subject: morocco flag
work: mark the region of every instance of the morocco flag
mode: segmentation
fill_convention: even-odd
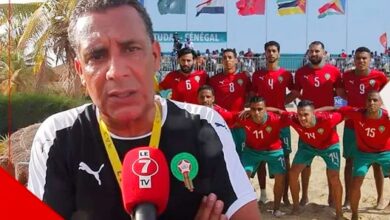
[[[265,11],[265,0],[240,0],[236,2],[236,6],[238,10],[238,14],[242,16],[253,15],[264,15]]]

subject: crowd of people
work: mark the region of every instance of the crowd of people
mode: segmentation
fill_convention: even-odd
[[[265,66],[251,73],[238,68],[238,55],[234,49],[223,49],[221,61],[222,69],[210,75],[204,69],[196,68],[198,55],[191,47],[185,47],[177,51],[178,69],[168,73],[160,81],[156,81],[155,73],[161,68],[161,50],[158,42],[154,40],[151,20],[142,5],[135,0],[104,1],[80,0],[71,16],[68,31],[69,40],[76,54],[75,68],[93,103],[88,104],[53,115],[43,122],[37,133],[32,146],[29,167],[28,189],[66,219],[130,219],[131,210],[126,210],[122,203],[122,162],[127,152],[141,146],[149,146],[162,152],[170,168],[169,179],[169,196],[167,205],[157,219],[261,219],[255,192],[248,179],[257,175],[261,189],[260,201],[265,201],[266,163],[270,177],[275,178],[274,191],[273,215],[279,217],[285,214],[280,209],[281,202],[290,206],[288,190],[290,189],[292,200],[291,214],[299,215],[303,206],[309,202],[308,191],[312,160],[317,155],[325,161],[329,188],[329,204],[336,209],[335,219],[344,219],[342,206],[352,209],[352,219],[359,219],[358,209],[362,182],[370,166],[375,164],[378,197],[377,208],[384,208],[383,187],[384,177],[390,177],[390,122],[387,110],[383,109],[379,92],[389,80],[383,72],[370,68],[371,52],[367,47],[357,47],[354,57],[355,68],[342,74],[338,68],[326,62],[325,45],[319,41],[312,42],[308,49],[308,63],[293,74],[279,65],[280,47],[279,42],[269,41],[264,46]],[[346,120],[343,142],[343,155],[349,164],[345,169],[345,194],[339,177],[341,156],[339,137],[334,128],[341,120]],[[291,142],[290,126],[299,134],[298,150],[290,164]],[[334,95],[342,97],[348,102],[348,106],[334,108]],[[287,111],[285,105],[300,99],[296,111]],[[159,91],[172,89],[172,96],[168,99],[159,96]],[[184,163],[188,173],[180,173],[179,169]],[[301,199],[299,178],[300,174],[302,189]]]
[[[223,70],[222,60],[223,48],[211,51],[207,48],[203,53],[193,47],[191,48],[195,50],[197,55],[195,67],[197,69],[205,70],[210,76]],[[252,73],[260,69],[265,68],[266,64],[266,58],[264,53],[254,53],[250,47],[245,51],[238,51],[237,56],[238,60],[237,67],[240,71],[245,71]],[[326,53],[325,62],[329,63],[335,66],[343,73],[354,68],[354,58],[355,50],[351,50],[351,54],[347,54],[344,49],[340,54],[332,54]],[[382,53],[378,54],[377,51],[371,53],[370,68],[383,71],[386,75],[390,75],[390,58],[389,54]],[[286,68],[294,74],[297,70],[296,66],[302,66],[309,63],[309,58],[307,52],[301,56],[294,55],[290,57],[288,54],[284,55],[284,62],[289,64]],[[177,69],[178,67],[177,58],[177,52],[175,52],[170,55],[162,55],[162,64],[159,73],[162,76],[169,72]]]

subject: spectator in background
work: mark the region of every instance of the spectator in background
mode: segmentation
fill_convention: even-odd
[[[194,49],[194,44],[188,36],[186,39],[186,43],[185,41],[184,46],[185,48]]]

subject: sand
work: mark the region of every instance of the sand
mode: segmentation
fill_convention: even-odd
[[[278,219],[301,220],[321,220],[334,219],[335,210],[327,205],[328,187],[326,177],[326,166],[322,158],[317,157],[313,160],[312,167],[312,172],[309,187],[309,203],[303,207],[303,212],[298,216],[286,215],[279,218],[274,217],[268,210],[272,210],[273,192],[272,193],[274,180],[267,177],[267,183],[266,187],[268,198],[271,202],[267,202],[266,204],[259,204],[262,215],[262,219]],[[361,189],[361,198],[359,207],[360,219],[363,220],[390,220],[390,209],[380,210],[375,209],[377,196],[374,178],[372,169],[371,167],[366,177]],[[298,136],[294,129],[291,129],[292,139],[292,153],[290,156],[290,160],[292,160],[297,150],[297,144]],[[390,194],[390,180],[386,177],[384,187],[384,196],[386,204],[389,204]],[[345,164],[345,160],[342,158],[340,174],[340,178],[343,186],[343,191],[345,191],[344,185],[343,172]],[[257,181],[257,177],[251,179],[251,181],[256,190],[259,199],[260,196],[260,189]],[[281,210],[288,214],[293,206],[285,206],[282,201]],[[338,133],[340,136],[340,140],[342,140],[343,123],[338,126]],[[343,215],[349,219],[351,218],[351,212],[347,209]],[[291,194],[289,193],[290,202],[292,203]]]

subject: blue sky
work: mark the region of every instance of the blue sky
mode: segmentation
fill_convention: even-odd
[[[184,15],[176,15],[172,14],[160,15],[157,8],[157,0],[144,0],[145,5],[152,19],[155,31],[218,31],[227,32],[227,43],[216,43],[212,44],[204,43],[196,43],[195,48],[203,51],[207,48],[212,49],[218,49],[227,47],[236,48],[239,50],[246,50],[250,47],[256,52],[262,52],[264,43],[270,40],[277,40],[281,45],[281,53],[305,53],[308,43],[315,40],[319,40],[325,43],[326,50],[332,53],[340,53],[343,48],[349,52],[360,46],[365,46],[369,48],[373,51],[383,52],[383,48],[379,42],[379,36],[385,32],[390,32],[390,0],[346,0],[346,15],[337,15],[327,16],[322,19],[318,19],[318,8],[330,0],[307,0],[307,14],[300,15],[282,16],[277,15],[277,9],[276,0],[266,0],[266,15],[258,16],[238,16],[235,4],[238,0],[226,0],[225,14],[200,14],[199,17],[195,17],[196,11],[196,6],[201,0],[187,0],[187,13]],[[172,43],[162,43],[162,47],[164,51],[171,51]]]
[[[195,18],[196,6],[201,0],[181,0],[187,2],[187,13],[184,15],[173,15],[175,14],[161,15],[158,11],[157,4],[158,0],[144,0],[145,5],[152,19],[155,31],[216,31],[227,32],[227,42],[210,44],[206,43],[196,43],[195,48],[203,51],[207,48],[212,49],[217,49],[229,47],[241,50],[246,50],[250,47],[256,52],[262,52],[264,43],[270,40],[277,40],[281,45],[281,53],[305,53],[308,43],[315,40],[323,41],[327,50],[331,53],[339,53],[343,48],[349,52],[360,46],[365,46],[374,51],[382,52],[383,48],[379,42],[379,37],[382,33],[387,32],[390,39],[390,0],[346,0],[346,15],[338,15],[328,16],[322,19],[317,18],[317,9],[330,0],[307,0],[307,9],[306,14],[302,15],[281,16],[277,15],[277,9],[276,0],[266,0],[266,15],[256,16],[238,16],[235,4],[238,0],[226,0],[225,14],[212,15],[208,14],[202,14]],[[161,43],[163,51],[171,51],[172,43]],[[11,0],[11,3],[38,1],[43,0]],[[8,3],[8,0],[0,0],[0,3]]]

